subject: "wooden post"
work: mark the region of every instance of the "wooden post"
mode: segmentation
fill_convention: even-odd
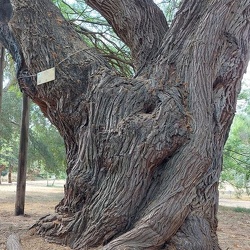
[[[12,183],[12,176],[13,166],[11,165],[9,166],[8,179],[8,183]]]
[[[1,114],[2,106],[2,101],[3,85],[3,78],[4,62],[4,51],[5,53],[4,47],[1,46],[1,43],[0,46],[0,112]]]
[[[4,52],[5,52],[4,48],[0,43],[0,113],[1,115],[2,107],[2,102],[3,86],[3,78],[4,62]],[[3,165],[1,165],[0,168],[0,185],[1,183],[1,178],[2,170],[4,170],[5,166]]]
[[[23,103],[22,114],[21,133],[20,138],[19,157],[18,168],[17,181],[16,194],[15,215],[24,215],[25,194],[26,182],[27,159],[28,144],[28,140],[29,118],[29,101],[28,97],[24,92],[23,94]]]

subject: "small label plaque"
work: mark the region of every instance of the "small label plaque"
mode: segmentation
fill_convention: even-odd
[[[38,85],[51,81],[55,80],[55,67],[48,69],[44,71],[37,73],[37,83]]]

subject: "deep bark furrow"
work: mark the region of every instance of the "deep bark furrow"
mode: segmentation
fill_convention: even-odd
[[[190,215],[185,221],[181,228],[180,229],[174,237],[172,237],[171,241],[167,242],[167,243],[164,249],[171,249],[171,247],[174,247],[179,250],[181,249],[186,250],[207,249],[211,249],[218,250],[219,248],[217,244],[217,246],[213,245],[213,241],[211,238],[210,233],[211,229],[209,223],[204,218],[194,215]]]
[[[108,150],[109,154],[105,156],[106,162],[111,157],[110,163],[112,164],[108,169],[102,171],[108,171],[106,174],[106,181],[102,183],[98,190],[94,200],[90,203],[93,204],[88,208],[89,213],[88,217],[92,218],[92,223],[88,225],[84,235],[84,239],[81,243],[77,242],[75,246],[87,245],[91,246],[97,244],[99,239],[108,235],[106,228],[107,223],[112,229],[112,225],[118,231],[125,229],[129,226],[130,217],[135,213],[135,203],[140,204],[139,199],[142,199],[148,188],[148,183],[150,183],[151,175],[147,172],[160,163],[162,159],[171,154],[172,150],[176,150],[180,144],[178,141],[178,127],[169,131],[175,135],[176,133],[176,142],[172,144],[172,138],[166,139],[166,134],[164,140],[167,143],[166,148],[162,147],[158,149],[159,154],[155,154],[155,146],[151,146],[150,151],[144,149],[151,145],[157,145],[156,137],[157,133],[153,136],[145,137],[140,137],[141,134],[148,134],[144,130],[152,131],[151,118],[152,115],[158,118],[155,122],[159,128],[171,126],[176,123],[171,121],[176,117],[163,118],[170,113],[158,115],[153,113],[145,116],[141,115],[133,117],[133,116],[122,118],[115,124],[109,125],[102,130],[112,130],[114,135],[105,137],[105,144],[114,146]],[[125,108],[130,111],[130,106],[134,106],[131,110],[135,111],[138,102],[143,105],[142,101],[134,98],[132,103],[131,93],[129,91],[126,95],[130,96],[130,104]],[[145,159],[151,159],[149,163],[137,162],[142,152],[146,153]],[[102,116],[107,111],[111,110],[102,105],[102,110],[99,110]],[[128,155],[121,158],[120,154],[125,146],[124,153],[132,152]],[[93,228],[99,228],[98,232],[98,236],[93,237]],[[120,176],[118,183],[110,181],[116,176]],[[127,187],[119,193],[119,185],[127,185]],[[174,107],[174,102],[171,104],[165,104],[164,101],[162,105],[166,105],[170,107]],[[123,145],[120,152],[117,152],[120,142]],[[130,180],[135,182],[130,182],[126,175],[135,176]],[[123,210],[117,210],[117,204],[123,207]],[[122,138],[127,138],[125,141],[119,140],[119,133]],[[136,146],[144,143],[144,147],[141,148]],[[117,232],[113,230],[113,234],[110,233],[110,238]],[[120,159],[116,162],[116,155]],[[107,151],[105,147],[100,150]],[[124,222],[120,223],[121,217]],[[133,201],[128,204],[128,200]],[[167,101],[171,100],[168,96]],[[133,158],[128,157],[131,154]],[[164,144],[163,140],[160,145]],[[96,98],[95,102],[99,102]],[[167,120],[167,124],[163,125]],[[158,133],[162,133],[161,129]],[[88,141],[88,145],[92,142]],[[115,97],[115,100],[120,99]],[[160,122],[163,122],[162,127]],[[103,153],[98,154],[103,156]],[[134,163],[133,159],[137,160]],[[96,210],[97,206],[100,209]],[[126,98],[124,99],[127,104]],[[139,108],[140,111],[143,107]],[[117,133],[118,137],[114,134]],[[115,104],[113,107],[117,107]],[[126,168],[123,166],[129,166]],[[109,194],[107,197],[105,194]],[[126,192],[124,196],[124,191]]]
[[[161,190],[160,197],[156,198],[159,202],[158,205],[155,201],[149,205],[146,211],[144,211],[145,217],[138,221],[137,225],[129,232],[117,238],[118,239],[113,241],[104,249],[122,249],[136,247],[136,249],[153,249],[162,245],[176,232],[190,211],[190,205],[196,196],[196,191],[192,187],[194,181],[199,179],[206,168],[208,168],[209,164],[206,160],[198,167],[199,173],[195,167],[197,159],[193,157],[187,161],[191,164],[184,167],[190,172],[188,173],[184,171],[180,175],[180,171],[182,164],[176,159],[172,160],[180,164],[178,170],[175,170],[176,175],[171,172],[169,174],[173,181],[166,180],[164,181],[166,186],[164,191]],[[147,236],[153,228],[159,234],[153,241],[149,236],[146,241],[141,242],[140,239],[143,235]],[[185,176],[189,176],[193,178],[186,179]],[[175,191],[176,183],[178,183],[178,187]],[[154,194],[154,201],[157,196],[157,194]],[[168,193],[170,189],[173,193]],[[178,197],[180,193],[182,197]],[[177,198],[178,203],[175,202]],[[173,172],[173,169],[169,170]],[[184,192],[187,195],[183,195]],[[166,209],[167,206],[170,209]],[[145,225],[149,225],[146,228]]]

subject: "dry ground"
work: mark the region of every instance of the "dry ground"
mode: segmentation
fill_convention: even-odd
[[[53,213],[55,205],[63,196],[63,181],[56,181],[54,187],[46,187],[46,181],[37,181],[35,182],[27,182],[26,195],[25,216],[14,216],[15,192],[15,184],[11,184],[3,183],[0,187],[0,250],[5,250],[6,238],[12,233],[16,233],[20,236],[22,245],[24,250],[69,250],[70,248],[49,243],[44,241],[44,239],[31,234],[27,229],[37,220],[44,215],[49,213]],[[235,249],[250,250],[250,213],[242,213],[236,212],[229,208],[224,207],[220,207],[218,216],[219,222],[218,232],[220,244],[223,250],[231,250]],[[228,199],[223,199],[225,205],[228,203],[233,206],[238,201],[232,199],[228,201]],[[250,201],[246,202],[246,208],[250,203]]]

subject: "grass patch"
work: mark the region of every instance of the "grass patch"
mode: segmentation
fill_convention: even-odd
[[[219,210],[222,211],[231,211],[241,213],[245,213],[249,214],[250,213],[250,209],[248,208],[236,207],[220,206],[219,205]]]
[[[249,213],[250,215],[250,209],[249,208],[235,207],[237,208],[233,208],[233,211],[241,213]]]

